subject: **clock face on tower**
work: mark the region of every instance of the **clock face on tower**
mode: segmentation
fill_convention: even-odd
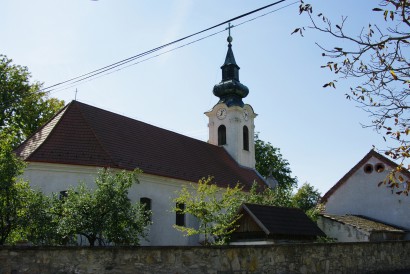
[[[217,118],[221,120],[225,118],[227,114],[227,110],[225,108],[222,108],[218,109],[218,110],[216,114]]]

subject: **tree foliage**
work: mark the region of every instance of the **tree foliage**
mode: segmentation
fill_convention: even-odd
[[[6,244],[15,244],[16,242],[29,241],[34,244],[53,244],[55,237],[53,236],[55,229],[52,216],[49,212],[51,205],[51,198],[47,197],[39,191],[31,189],[28,183],[19,178],[22,173],[25,166],[24,162],[15,156],[12,149],[13,140],[11,136],[3,136],[0,139],[0,245]]]
[[[383,139],[389,138],[393,141],[393,145],[384,150],[387,155],[402,162],[397,172],[402,168],[408,168],[403,165],[410,156],[410,111],[410,64],[408,59],[410,42],[410,3],[406,0],[379,0],[379,5],[373,9],[375,16],[382,19],[378,24],[371,23],[363,27],[360,33],[354,34],[347,33],[345,30],[348,23],[346,17],[342,17],[341,22],[334,23],[322,13],[314,15],[312,5],[305,3],[301,0],[300,12],[308,15],[312,24],[311,27],[336,39],[341,44],[328,48],[320,46],[323,51],[322,55],[329,60],[323,67],[329,69],[341,78],[352,78],[357,80],[359,84],[350,88],[345,97],[356,102],[371,116],[372,122],[364,127],[371,127],[383,135]],[[391,187],[400,187],[404,181],[397,181],[393,175],[393,180],[387,180]],[[325,84],[324,87],[335,87],[336,79]],[[410,187],[410,182],[408,182],[404,193],[408,194]],[[297,28],[294,32],[302,32],[305,28]]]
[[[0,55],[0,132],[6,135],[13,136],[12,142],[13,148],[19,144],[52,117],[57,111],[63,107],[64,102],[54,98],[49,98],[49,93],[41,90],[42,84],[38,82],[30,83],[31,75],[27,67],[12,64],[12,60],[3,55]]]
[[[16,157],[12,150],[11,143],[12,141],[10,137],[0,134],[0,208],[0,245],[4,244],[12,231],[14,229],[18,226],[19,220],[19,212],[23,206],[20,198],[21,194],[21,184],[17,183],[19,182],[18,176],[23,172],[24,164],[21,160]]]
[[[294,194],[292,189],[288,189],[279,187],[273,188],[266,188],[261,191],[255,183],[252,188],[248,194],[244,196],[245,198],[242,202],[264,205],[276,206],[281,207],[293,207],[301,209],[310,217],[314,220],[317,216],[322,210],[321,206],[318,204],[320,200],[321,196],[320,192],[308,183],[304,183]]]
[[[133,184],[138,182],[137,176],[140,172],[136,170],[132,172],[123,171],[119,172],[113,172],[108,169],[104,169],[99,172],[95,182],[97,187],[94,191],[88,188],[85,184],[81,184],[77,187],[69,189],[66,197],[61,200],[61,206],[60,210],[61,220],[59,221],[57,230],[60,235],[67,239],[74,238],[78,235],[86,237],[91,247],[97,243],[103,245],[110,243],[120,245],[139,245],[140,238],[146,236],[146,228],[150,223],[149,218],[150,216],[140,204],[132,204],[128,196],[129,190]]]
[[[58,245],[63,243],[62,238],[57,232],[57,224],[59,216],[55,214],[54,209],[56,198],[47,196],[38,190],[33,190],[30,186],[28,182],[20,181],[15,186],[18,190],[14,199],[18,199],[20,203],[20,207],[17,213],[16,225],[12,230],[7,240],[7,244],[28,243],[35,245]]]
[[[320,192],[311,185],[307,182],[303,184],[293,196],[292,199],[292,203],[294,207],[299,208],[306,212],[316,207],[321,197],[321,196]]]
[[[233,188],[220,189],[216,184],[211,183],[212,177],[200,179],[196,185],[191,184],[189,188],[185,186],[177,193],[177,198],[173,199],[175,203],[185,205],[183,209],[177,206],[173,208],[174,212],[182,214],[188,214],[197,218],[199,222],[199,227],[180,226],[174,225],[176,229],[182,232],[187,236],[198,235],[203,235],[204,239],[203,243],[206,245],[217,244],[226,244],[230,235],[236,227],[236,222],[239,218],[238,209],[243,199],[242,187],[237,185]]]
[[[294,196],[291,189],[281,187],[277,187],[273,189],[267,187],[261,190],[257,183],[253,184],[249,192],[244,192],[242,187],[238,184],[233,188],[221,188],[211,182],[212,178],[200,179],[197,184],[192,184],[188,187],[184,186],[173,201],[177,204],[184,204],[183,208],[176,206],[171,210],[181,214],[188,214],[196,218],[200,222],[198,227],[192,225],[184,226],[173,225],[176,229],[182,232],[187,236],[200,235],[204,237],[204,245],[219,245],[228,243],[231,235],[237,227],[237,222],[241,217],[239,210],[241,204],[246,203],[284,207],[296,207],[302,209],[310,218],[315,219],[321,210],[317,205],[320,198],[320,193],[314,187],[307,183],[302,186]]]
[[[174,200],[175,204],[184,204],[184,207],[175,206],[172,210],[177,213],[188,214],[196,218],[199,222],[198,227],[191,226],[173,226],[178,230],[182,232],[187,236],[200,235],[204,236],[204,244],[226,244],[229,240],[230,235],[237,227],[237,221],[241,217],[238,212],[241,204],[249,203],[285,207],[299,207],[305,211],[312,210],[313,206],[320,196],[320,193],[308,184],[304,184],[294,197],[293,192],[297,184],[297,179],[291,175],[289,164],[282,156],[278,148],[274,148],[271,144],[260,140],[256,133],[255,138],[256,162],[256,168],[262,176],[266,178],[273,175],[279,183],[277,187],[273,188],[266,187],[261,189],[260,185],[255,182],[249,192],[245,192],[241,186],[237,185],[233,188],[221,188],[211,182],[212,178],[202,178],[199,182],[188,187],[183,187]]]
[[[146,229],[150,222],[151,212],[145,210],[144,206],[137,204],[133,205],[128,197],[129,188],[136,182],[139,171],[130,172],[124,171],[115,173],[109,170],[101,170],[96,179],[96,190],[91,190],[83,184],[69,190],[66,197],[46,196],[40,191],[31,189],[28,183],[17,179],[16,175],[20,174],[24,165],[20,160],[16,158],[9,147],[5,156],[0,157],[0,175],[2,180],[0,198],[0,245],[27,242],[34,245],[56,245],[77,244],[78,234],[86,237],[90,246],[107,244],[138,245],[141,237],[146,237]],[[8,171],[15,167],[14,174],[4,174],[4,162],[8,163],[5,170]],[[10,161],[16,161],[11,168]]]
[[[139,244],[139,237],[145,236],[145,227],[150,223],[148,219],[150,215],[140,205],[132,205],[127,196],[128,190],[135,181],[137,172],[128,173],[126,172],[112,173],[106,170],[100,173],[96,180],[97,189],[93,192],[83,184],[76,188],[70,189],[68,197],[60,201],[56,196],[48,197],[38,191],[32,190],[27,183],[16,179],[23,173],[24,163],[14,156],[13,149],[46,122],[63,107],[64,102],[53,98],[49,98],[49,93],[41,90],[42,84],[38,82],[31,82],[31,74],[26,67],[16,65],[4,55],[0,55],[0,245],[7,242],[12,244],[19,241],[28,241],[33,244],[63,244],[72,239],[76,241],[77,234],[84,235],[89,241],[90,245],[94,245],[97,240],[101,243],[106,241],[116,244]]]
[[[293,188],[288,188],[279,186],[274,188],[265,187],[262,191],[259,186],[254,182],[250,191],[244,198],[243,202],[255,204],[275,206],[284,207],[293,207],[292,198],[292,194]]]
[[[290,190],[297,186],[297,178],[292,176],[288,161],[284,159],[281,153],[279,148],[273,147],[271,143],[260,140],[258,135],[256,132],[255,137],[255,157],[256,163],[255,168],[265,179],[272,175],[279,183],[279,187]]]
[[[19,241],[29,241],[35,244],[49,244],[54,231],[48,210],[51,200],[40,192],[31,189],[27,183],[18,178],[22,173],[25,166],[24,162],[17,158],[13,152],[14,148],[49,119],[63,106],[63,102],[52,98],[48,98],[48,93],[40,91],[41,83],[30,83],[31,75],[27,68],[12,64],[12,60],[0,54],[0,245],[5,243],[12,244]]]
[[[251,203],[280,206],[292,206],[291,198],[293,189],[297,186],[297,179],[291,175],[289,164],[282,156],[279,149],[259,139],[257,134],[255,134],[255,148],[256,168],[259,173],[266,178],[272,176],[279,182],[279,186],[274,189],[268,188],[261,189],[255,182],[248,194],[242,191],[243,187],[237,185],[233,188],[222,189],[215,184],[211,183],[212,178],[203,178],[196,184],[189,187],[184,187],[181,191],[177,193],[177,197],[174,202],[186,205],[183,209],[176,206],[172,210],[178,213],[187,214],[196,217],[199,222],[199,227],[185,226],[173,226],[178,230],[182,232],[187,236],[198,235],[203,235],[204,239],[204,244],[224,244],[228,242],[230,234],[235,230],[237,220],[241,217],[238,213],[239,208],[242,203]]]

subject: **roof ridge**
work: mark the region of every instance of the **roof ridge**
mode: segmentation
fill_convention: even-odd
[[[242,203],[244,204],[252,206],[255,205],[255,206],[268,207],[279,208],[293,210],[298,211],[302,211],[303,213],[303,210],[299,208],[295,207],[278,206],[274,205],[265,204],[249,203]]]
[[[224,151],[224,153],[236,163],[239,168],[256,172],[259,178],[265,182],[265,180],[261,174],[254,168],[247,167],[239,164],[226,149],[226,148],[222,146],[218,146],[192,137],[167,129],[154,125],[148,123],[143,121],[139,120],[111,111],[104,109],[78,101],[72,101],[79,105],[82,105],[99,110],[100,111],[106,112],[123,117],[123,118],[138,122],[154,128],[174,134],[191,141],[203,144],[205,146],[211,147],[215,149]],[[102,144],[100,144],[104,151],[109,155],[111,160],[114,160]],[[96,137],[97,135],[93,129],[92,130],[93,133]],[[100,142],[100,141],[97,136],[97,140]]]
[[[73,101],[71,102],[75,102],[78,104],[78,108],[81,115],[81,116],[94,136],[102,150],[106,153],[108,157],[114,165],[115,166],[119,167],[116,162],[113,158],[111,154],[110,154],[102,143],[95,131],[93,127],[92,127],[87,119],[84,114],[80,106],[81,106],[81,104],[85,105],[89,106],[88,105],[77,101]]]
[[[184,138],[198,142],[210,146],[219,148],[223,148],[222,147],[211,144],[205,141],[200,140],[183,134],[178,132],[163,128],[159,126],[151,124],[147,122],[142,121],[135,118],[130,117],[113,111],[108,110],[98,107],[84,103],[79,101],[75,101],[76,103],[80,105],[84,105],[91,108],[97,109],[101,111],[110,113],[114,115],[120,116],[126,119],[132,120],[137,122],[142,123],[148,126],[156,128],[160,130],[166,131],[171,133],[176,134]]]

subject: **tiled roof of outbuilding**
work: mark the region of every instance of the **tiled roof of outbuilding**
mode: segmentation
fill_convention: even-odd
[[[339,215],[323,214],[320,216],[348,225],[353,226],[365,231],[372,232],[376,231],[379,232],[392,232],[405,233],[406,231],[402,228],[381,222],[364,216],[354,215]]]
[[[242,205],[240,211],[249,215],[267,235],[281,235],[304,236],[326,236],[315,223],[300,209],[271,206],[252,204],[246,204],[248,203]]]
[[[231,186],[239,182],[249,189],[254,180],[263,186],[263,181],[255,170],[240,166],[223,148],[157,127],[117,114],[76,101],[72,102],[66,106],[51,120],[41,128],[16,149],[16,153],[25,160],[29,162],[41,162],[116,168],[130,170],[140,168],[144,173],[195,182],[204,177],[213,176],[216,183],[222,187]]]

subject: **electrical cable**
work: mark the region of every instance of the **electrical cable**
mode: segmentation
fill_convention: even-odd
[[[288,0],[280,0],[278,1],[262,7],[243,14],[235,17],[213,26],[197,32],[184,37],[163,45],[155,48],[133,56],[114,63],[92,71],[81,75],[58,83],[41,89],[41,91],[51,91],[53,87],[62,86],[60,85],[66,84],[71,85],[71,84],[80,82],[108,71],[128,63],[140,58],[157,51],[164,48],[192,37],[208,31],[231,22],[250,15],[257,12],[273,6]]]
[[[66,87],[58,88],[52,92],[50,92],[50,94],[54,94],[61,91],[68,89],[72,87],[80,85],[105,76],[122,70],[127,68],[138,64],[149,60],[160,56],[178,49],[185,47],[189,45],[205,39],[218,34],[226,31],[227,30],[222,30],[217,32],[216,32],[206,36],[190,42],[163,52],[159,53],[155,55],[142,60],[117,69],[98,76],[99,77],[92,78],[78,84],[75,82],[68,84],[71,86]],[[84,81],[82,80],[77,80],[80,81]]]
[[[127,68],[144,62],[149,60],[160,56],[178,49],[180,49],[189,45],[195,43],[213,36],[226,31],[226,29],[223,30],[219,31],[203,37],[169,50],[160,53],[150,57],[142,60],[114,70],[108,72],[93,78],[89,79],[87,81],[83,81],[87,79],[81,79],[68,84],[68,86],[63,87],[54,89],[50,94],[54,94],[68,89],[91,81],[111,74],[122,70]],[[290,6],[295,4],[299,2],[297,1],[294,2],[287,5],[274,10],[268,12],[256,17],[250,19],[233,26],[234,27],[236,27],[255,20]],[[80,83],[78,85],[78,82],[82,82]],[[143,56],[139,57],[140,58]],[[133,61],[136,59],[132,60]]]

